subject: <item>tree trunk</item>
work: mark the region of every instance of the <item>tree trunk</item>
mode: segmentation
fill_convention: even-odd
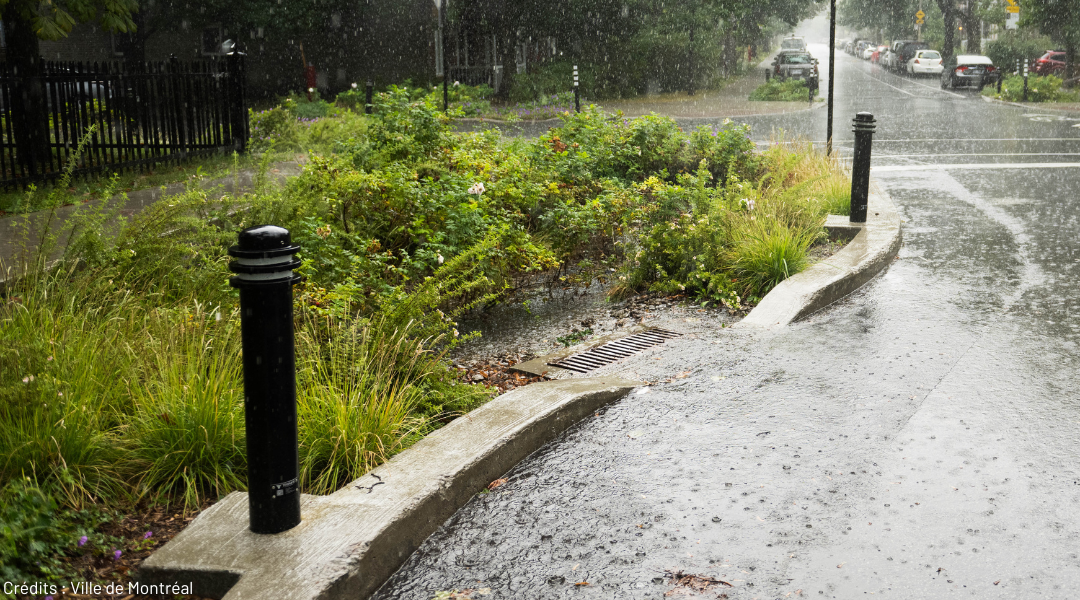
[[[11,114],[15,140],[17,162],[26,169],[30,176],[47,172],[50,159],[47,103],[43,73],[43,61],[40,56],[38,39],[28,22],[21,19],[13,8],[14,3],[9,3],[3,17],[7,43],[7,62],[13,69],[17,82],[12,99]]]
[[[945,63],[954,56],[955,34],[956,29],[955,8],[953,4],[953,0],[936,0],[943,16],[944,26],[944,41],[942,51],[942,62]]]
[[[687,91],[688,95],[693,96],[696,92],[694,64],[694,50],[693,46],[694,42],[694,27],[692,23],[687,34],[689,35],[688,44],[688,52],[687,61],[688,65],[687,72]]]
[[[970,54],[981,54],[980,33],[979,21],[974,12],[975,1],[969,0],[967,4],[967,9],[963,16],[963,20],[967,42],[967,52]]]

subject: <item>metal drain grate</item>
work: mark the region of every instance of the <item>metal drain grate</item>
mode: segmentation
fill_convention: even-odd
[[[653,346],[661,344],[666,340],[681,336],[682,334],[662,329],[651,329],[618,340],[601,345],[581,353],[569,356],[557,362],[547,363],[548,365],[581,373],[585,373],[620,359],[630,356]]]

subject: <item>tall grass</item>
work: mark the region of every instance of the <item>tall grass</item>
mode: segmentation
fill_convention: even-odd
[[[131,474],[133,490],[140,497],[181,498],[185,509],[197,508],[206,497],[217,497],[245,486],[244,424],[239,325],[235,308],[223,316],[220,308],[208,308],[192,301],[189,311],[155,310],[147,318],[147,327],[155,333],[145,360],[140,366],[142,385],[134,391],[134,407],[123,435],[127,471]]]

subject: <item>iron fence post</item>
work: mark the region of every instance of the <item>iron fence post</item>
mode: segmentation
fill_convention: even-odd
[[[292,273],[302,263],[293,256],[301,248],[292,244],[288,230],[270,225],[247,228],[238,234],[238,245],[230,247],[228,254],[237,259],[228,266],[236,274],[229,283],[240,290],[248,480],[249,528],[254,533],[272,534],[288,530],[300,523],[300,505],[297,420],[292,287],[300,278]]]
[[[373,108],[373,81],[369,78],[366,83],[365,106],[365,114],[372,114]]]
[[[850,223],[865,223],[867,218],[868,204],[869,172],[871,160],[872,142],[872,136],[876,128],[876,122],[872,114],[868,112],[859,112],[853,121],[853,131],[855,135],[851,191]]]

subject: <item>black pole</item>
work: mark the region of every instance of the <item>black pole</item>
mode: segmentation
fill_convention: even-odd
[[[1023,94],[1022,101],[1027,103],[1028,99],[1028,61],[1025,57],[1023,67]]]
[[[366,85],[365,114],[372,114],[373,110],[373,82],[371,79],[367,79]]]
[[[286,531],[301,523],[299,481],[292,286],[301,279],[291,271],[301,265],[294,257],[300,246],[292,245],[289,232],[281,227],[265,225],[246,229],[240,232],[237,245],[229,249],[228,254],[238,259],[228,266],[236,274],[229,283],[240,290],[248,479],[249,527],[253,533],[270,534]]]
[[[836,10],[836,0],[830,0],[830,32],[829,65],[828,99],[827,116],[826,152],[830,156],[832,152],[833,130],[834,85],[835,73],[835,32]]]
[[[573,87],[575,103],[575,109],[577,113],[580,113],[579,81],[578,69],[577,65],[574,65],[573,70]]]
[[[443,79],[443,88],[444,112],[448,112],[448,79],[449,75],[447,65],[445,31],[445,8],[446,0],[441,0],[439,6],[439,14],[440,52],[441,56]]]
[[[872,136],[876,128],[873,115],[868,112],[859,112],[853,122],[853,131],[855,135],[851,190],[850,223],[865,223],[867,218],[868,204],[869,173],[870,169],[872,145]]]

